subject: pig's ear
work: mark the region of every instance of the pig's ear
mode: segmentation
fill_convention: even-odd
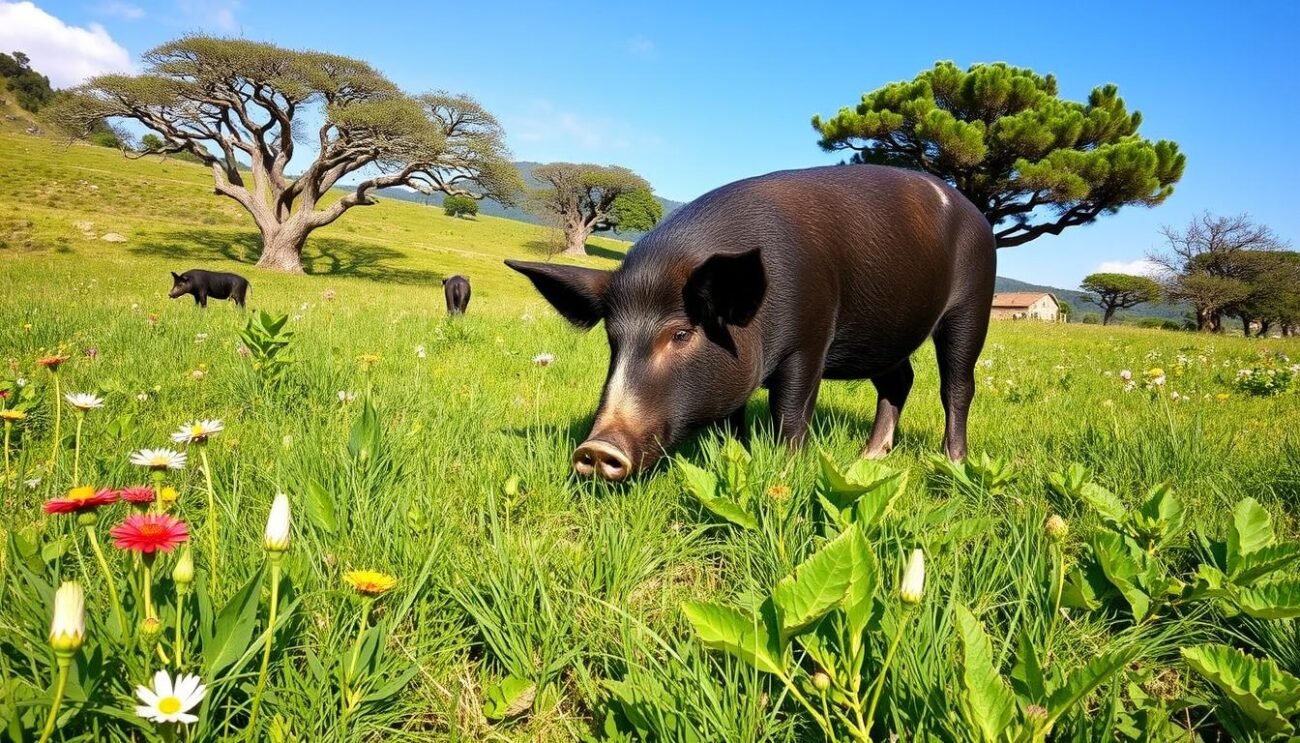
[[[576,326],[585,329],[591,328],[604,318],[606,311],[605,295],[611,272],[601,270],[555,264],[506,260],[506,265],[528,277],[545,299],[564,317]]]
[[[180,276],[176,273],[175,272],[171,272],[172,278],[173,276],[174,281],[178,281],[180,280]]]
[[[757,313],[766,292],[766,279],[759,248],[738,254],[715,254],[696,268],[686,282],[683,292],[686,311],[692,322],[701,325],[712,338],[715,333],[725,333],[726,326],[746,326]]]

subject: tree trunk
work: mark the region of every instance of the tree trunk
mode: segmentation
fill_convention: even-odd
[[[1266,337],[1268,332],[1271,328],[1272,322],[1268,320],[1262,320],[1258,331],[1257,332],[1256,337]]]
[[[1108,325],[1112,318],[1116,310],[1115,306],[1107,306],[1104,311],[1102,323],[1103,327],[1104,326]]]
[[[1242,323],[1243,331],[1243,336],[1249,338],[1251,334],[1250,331],[1250,323],[1251,321],[1249,317],[1245,315],[1241,315],[1240,319]]]
[[[282,225],[274,231],[263,231],[263,250],[257,262],[258,267],[289,273],[304,273],[301,258],[307,235],[306,229]]]
[[[582,257],[587,255],[586,248],[586,240],[590,236],[591,232],[584,227],[566,226],[565,231],[566,247],[563,254],[567,256]]]

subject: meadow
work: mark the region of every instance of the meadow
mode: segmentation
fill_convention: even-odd
[[[207,172],[183,161],[125,160],[115,151],[0,133],[0,383],[5,407],[27,413],[10,427],[0,521],[0,727],[11,740],[38,740],[48,717],[60,655],[46,643],[54,592],[61,580],[79,580],[86,592],[86,638],[76,653],[51,740],[773,740],[870,739],[959,740],[1283,740],[1300,729],[1300,545],[1300,347],[1294,339],[1250,339],[1115,327],[995,322],[980,365],[967,465],[937,462],[943,424],[931,347],[916,352],[917,379],[894,452],[880,464],[853,464],[869,432],[876,397],[869,382],[824,384],[809,445],[794,453],[772,442],[762,392],[748,406],[755,432],[747,452],[707,429],[649,474],[619,486],[574,479],[568,455],[589,429],[608,357],[603,333],[570,330],[502,259],[543,255],[548,235],[539,227],[488,217],[468,221],[395,199],[357,210],[310,239],[304,277],[253,269],[258,237],[234,205],[213,197]],[[80,518],[41,510],[77,485],[114,489],[152,484],[176,489],[168,511],[188,524],[194,583],[172,579],[179,550],[152,561],[109,546],[101,570]],[[192,725],[156,724],[134,714],[136,688],[162,667],[198,674],[208,689]],[[250,313],[217,301],[201,312],[188,297],[167,299],[171,269],[236,270],[251,279]],[[276,493],[287,494],[294,525],[285,551],[266,550],[263,531]],[[466,318],[446,319],[438,278],[465,273],[475,290]],[[154,480],[129,455],[161,446],[189,451],[187,466]],[[95,394],[104,404],[81,415],[61,401],[61,442],[52,438],[58,391]],[[205,443],[173,444],[170,434],[194,420],[219,420],[224,428]],[[396,587],[367,595],[344,580],[355,569],[393,575]],[[611,268],[628,245],[597,238],[588,265]],[[899,592],[913,550],[925,554],[924,590]],[[131,510],[117,502],[99,509],[99,540]],[[149,583],[163,636],[138,628]],[[128,626],[115,619],[105,574],[118,582]],[[57,353],[70,357],[54,374],[36,362]],[[259,338],[279,356],[249,349]]]

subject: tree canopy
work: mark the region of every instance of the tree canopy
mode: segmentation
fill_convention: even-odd
[[[1096,273],[1086,276],[1079,287],[1083,290],[1092,293],[1085,298],[1103,310],[1102,325],[1110,323],[1116,311],[1129,308],[1159,299],[1163,293],[1161,285],[1151,278],[1117,273]]]
[[[539,166],[533,170],[533,176],[548,185],[533,191],[530,200],[534,210],[546,216],[553,217],[562,225],[566,240],[565,253],[569,255],[585,255],[585,242],[593,232],[622,229],[638,231],[651,229],[663,216],[662,206],[653,196],[652,187],[645,179],[625,167],[558,162]]]
[[[1288,328],[1296,323],[1283,316],[1249,316],[1252,311],[1268,307],[1278,310],[1286,307],[1287,300],[1268,287],[1284,287],[1292,269],[1291,259],[1279,255],[1288,245],[1268,227],[1255,222],[1246,215],[1218,216],[1206,212],[1192,219],[1184,228],[1164,227],[1162,231],[1167,248],[1148,257],[1166,272],[1166,290],[1171,298],[1192,304],[1195,309],[1197,330],[1222,331],[1222,317],[1247,314],[1243,321],[1248,328],[1251,321],[1266,323],[1277,322]],[[1271,295],[1271,301],[1263,301],[1264,295]],[[1300,283],[1296,283],[1294,291],[1300,292]]]
[[[820,136],[819,146],[828,151],[852,150],[850,162],[886,164],[920,170],[945,179],[973,202],[994,228],[999,247],[1011,247],[1091,221],[1129,205],[1154,206],[1166,200],[1183,173],[1185,157],[1174,142],[1145,140],[1137,134],[1142,114],[1129,111],[1114,84],[1094,88],[1085,104],[1060,99],[1056,77],[1004,64],[976,64],[964,71],[951,62],[940,62],[911,81],[891,83],[862,96],[861,102],[828,118],[814,116],[811,123]]]
[[[0,53],[0,79],[3,79],[5,88],[12,92],[19,106],[28,112],[35,113],[54,100],[57,94],[50,85],[49,79],[31,68],[29,56],[20,51],[14,51],[12,55]]]
[[[75,90],[54,118],[76,134],[101,121],[134,121],[162,139],[162,147],[145,147],[146,153],[188,153],[212,169],[215,193],[233,199],[251,213],[265,244],[259,265],[301,272],[301,252],[308,233],[337,219],[349,209],[373,203],[371,192],[385,187],[408,186],[426,193],[441,192],[513,203],[523,184],[509,160],[501,127],[495,118],[470,97],[441,92],[408,95],[364,61],[322,52],[290,50],[262,42],[189,35],[146,52],[142,75],[100,75]],[[323,197],[346,175],[361,172],[361,180],[344,196],[323,206]],[[287,172],[291,162],[303,169],[296,177]]]
[[[445,215],[455,217],[459,216],[472,217],[476,216],[479,210],[478,201],[468,196],[458,194],[455,194],[444,197],[442,204]]]

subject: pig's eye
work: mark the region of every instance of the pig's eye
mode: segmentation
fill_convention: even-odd
[[[675,332],[672,337],[675,343],[684,343],[689,340],[691,334],[690,330],[681,329]]]

